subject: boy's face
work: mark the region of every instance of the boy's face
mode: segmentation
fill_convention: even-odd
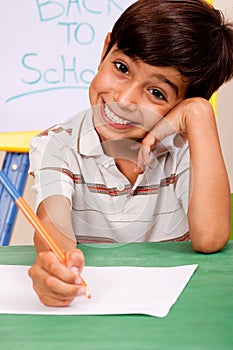
[[[142,61],[137,61],[131,58],[118,49],[116,44],[104,59],[100,63],[98,71],[90,86],[90,101],[93,109],[94,117],[94,124],[101,141],[120,139],[125,139],[138,140],[143,139],[150,130],[178,103],[184,99],[187,85],[184,81],[182,76],[175,68],[169,67],[158,67],[147,64]],[[103,55],[108,44],[109,37],[106,37]]]

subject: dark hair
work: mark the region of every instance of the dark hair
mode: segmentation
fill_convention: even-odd
[[[188,86],[187,97],[199,96],[209,99],[214,91],[215,91],[224,83],[233,77],[233,27],[232,23],[225,23],[224,17],[221,11],[215,9],[209,4],[203,0],[138,0],[127,9],[120,17],[115,24],[112,31],[110,40],[105,57],[115,44],[127,55],[143,61],[151,65],[158,66],[170,66],[176,68],[188,82]]]

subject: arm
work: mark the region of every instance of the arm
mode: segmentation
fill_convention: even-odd
[[[71,303],[76,296],[84,294],[84,290],[81,283],[80,276],[84,261],[84,257],[81,251],[77,249],[71,222],[70,205],[68,199],[62,196],[51,196],[42,202],[38,209],[38,215],[47,227],[58,243],[66,253],[66,266],[58,260],[54,253],[49,252],[47,248],[36,233],[34,239],[37,255],[36,261],[29,271],[29,274],[33,281],[33,286],[40,299],[45,305],[52,306],[65,306]]]
[[[198,99],[197,103],[192,103],[186,117],[187,129],[190,147],[191,166],[190,189],[190,201],[188,213],[191,240],[195,250],[203,252],[214,252],[219,250],[225,246],[230,236],[230,216],[231,211],[229,182],[223,158],[217,131],[215,119],[212,107],[207,101]]]
[[[138,166],[135,171],[140,172],[143,167],[149,163],[149,152],[156,147],[156,143],[160,140],[169,135],[176,132],[183,133],[187,133],[190,149],[191,166],[190,173],[189,203],[188,216],[190,231],[190,236],[194,250],[206,253],[211,253],[222,249],[228,241],[230,234],[230,214],[231,210],[230,201],[230,192],[228,179],[221,150],[215,119],[212,107],[210,103],[204,99],[200,98],[192,98],[183,101],[170,111],[163,119],[146,137],[143,141],[141,149],[138,158]]]

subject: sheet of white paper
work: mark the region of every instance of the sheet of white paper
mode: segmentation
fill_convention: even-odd
[[[0,313],[11,314],[37,314],[60,315],[95,315],[118,314],[145,314],[160,317],[165,317],[187,284],[198,265],[191,265],[172,267],[85,267],[82,276],[87,283],[92,296],[89,300],[85,296],[77,298],[69,307],[45,307],[39,300],[32,287],[32,282],[28,275],[28,266],[0,265]]]

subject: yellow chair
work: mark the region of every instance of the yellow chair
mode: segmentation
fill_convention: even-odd
[[[231,195],[232,212],[231,219],[231,234],[230,239],[233,240],[233,192]]]

